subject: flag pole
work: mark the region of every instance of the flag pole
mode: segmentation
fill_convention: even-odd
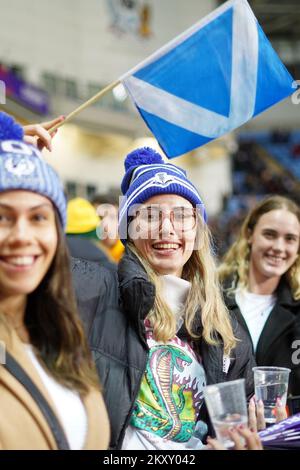
[[[121,83],[118,79],[101,90],[77,108],[67,115],[65,119],[52,127],[49,131],[50,134],[70,120],[77,115],[82,111],[97,101],[104,95]]]

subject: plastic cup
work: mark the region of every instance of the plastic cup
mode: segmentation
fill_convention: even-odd
[[[291,370],[287,368],[275,367],[254,367],[252,370],[254,371],[255,395],[256,401],[262,400],[264,406],[266,423],[270,424],[276,422],[276,400],[279,398],[284,406],[286,405],[289,376]]]
[[[245,390],[245,379],[238,379],[240,380],[231,381],[207,386],[204,390],[204,397],[209,414],[211,420],[215,430],[217,438],[226,448],[231,448],[234,444],[230,438],[228,432],[229,428],[248,424],[248,418],[246,397]]]

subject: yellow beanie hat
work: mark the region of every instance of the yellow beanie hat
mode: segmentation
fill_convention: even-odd
[[[96,210],[90,202],[82,198],[74,198],[68,202],[67,209],[67,222],[66,233],[78,234],[85,233],[95,230],[99,224],[100,220],[97,214]]]

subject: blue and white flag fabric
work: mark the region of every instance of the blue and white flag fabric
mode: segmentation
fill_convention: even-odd
[[[293,93],[293,79],[270,44],[246,0],[230,0],[224,4],[120,78],[144,120],[158,141],[165,154],[170,158],[183,154],[212,140],[240,126],[255,116]]]

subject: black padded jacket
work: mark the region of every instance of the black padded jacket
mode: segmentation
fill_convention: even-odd
[[[290,288],[283,277],[278,287],[276,293],[277,297],[276,302],[260,335],[255,354],[255,359],[258,366],[273,366],[286,367],[291,369],[289,380],[289,395],[300,396],[300,301],[293,299]],[[232,315],[234,315],[245,330],[252,344],[250,332],[237,304],[234,295],[229,295],[225,290],[224,295],[226,304]],[[227,281],[223,288],[227,289],[231,285],[231,281]]]
[[[89,344],[93,354],[103,390],[104,397],[110,418],[111,430],[111,449],[120,449],[146,367],[148,355],[148,348],[145,335],[144,320],[154,303],[155,291],[153,284],[149,282],[146,273],[134,254],[127,250],[119,265],[118,274],[95,263],[80,259],[72,259],[72,269],[73,279],[79,310],[87,333]],[[253,393],[253,381],[251,368],[255,365],[251,350],[251,344],[246,333],[233,317],[232,322],[236,337],[240,339],[235,350],[231,354],[230,366],[227,374],[223,370],[223,346],[210,346],[204,340],[200,340],[195,344],[201,357],[206,374],[207,384],[211,384],[245,377],[247,397]],[[208,419],[204,408],[202,406],[201,419]],[[177,336],[184,337],[186,333],[183,327]]]

